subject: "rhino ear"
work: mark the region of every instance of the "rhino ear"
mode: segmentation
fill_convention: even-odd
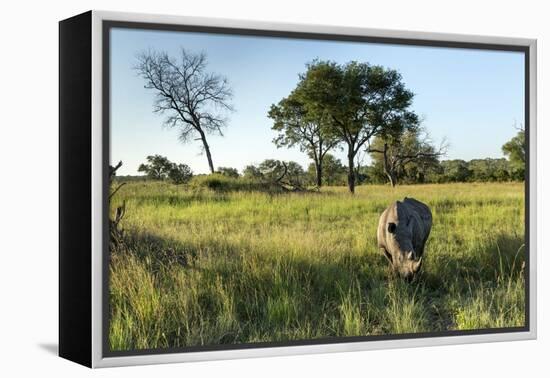
[[[396,224],[392,222],[389,222],[388,225],[387,229],[389,233],[395,233],[396,229]]]

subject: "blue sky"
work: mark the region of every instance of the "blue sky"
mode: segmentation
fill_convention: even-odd
[[[450,145],[446,159],[465,159],[492,157],[502,157],[501,146],[515,134],[514,123],[522,123],[524,118],[524,62],[522,53],[379,44],[222,35],[198,33],[111,29],[111,162],[124,161],[119,174],[137,174],[137,168],[147,155],[158,154],[167,156],[171,161],[188,164],[195,173],[206,173],[208,169],[206,156],[201,155],[200,141],[183,144],[177,140],[177,130],[162,127],[164,116],[151,112],[155,92],[144,88],[144,80],[133,70],[138,52],[150,49],[165,51],[176,57],[181,46],[191,52],[206,52],[208,59],[208,70],[226,76],[234,92],[233,104],[236,112],[229,114],[229,121],[223,137],[211,135],[209,141],[215,167],[222,166],[239,168],[270,158],[298,161],[305,169],[310,162],[305,154],[296,149],[277,148],[271,141],[277,134],[271,130],[272,122],[266,115],[270,105],[287,96],[297,83],[299,73],[304,72],[306,63],[316,58],[333,60],[343,64],[351,60],[364,61],[398,70],[402,75],[406,86],[416,94],[411,108],[423,118],[423,124],[437,145],[445,137]],[[335,155],[345,161],[345,152],[334,151]]]

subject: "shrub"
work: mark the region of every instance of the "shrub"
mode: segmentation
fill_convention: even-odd
[[[203,188],[218,191],[231,190],[235,185],[236,179],[217,173],[213,173],[215,174],[195,176],[192,180],[190,184],[194,187],[199,188]]]
[[[193,175],[193,173],[191,169],[188,165],[184,164],[179,164],[173,163],[169,172],[168,173],[168,177],[173,183],[177,184],[181,184],[189,182]]]
[[[282,190],[281,188],[268,183],[262,182],[257,180],[240,177],[238,178],[231,177],[218,173],[215,173],[207,175],[202,175],[194,176],[189,184],[196,189],[206,189],[219,192],[230,191],[268,191],[273,192]]]
[[[236,168],[226,167],[218,167],[218,169],[216,173],[218,173],[224,176],[234,178],[239,178],[239,176],[240,176],[238,171]]]

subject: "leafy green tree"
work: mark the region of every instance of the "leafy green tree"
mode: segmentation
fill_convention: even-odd
[[[301,165],[293,161],[289,161],[285,163],[287,171],[286,174],[283,178],[283,184],[286,184],[294,188],[299,189],[303,189],[305,185],[306,181],[306,175],[304,170]]]
[[[526,158],[525,159],[526,154],[525,131],[522,129],[520,129],[517,134],[509,141],[502,146],[502,150],[504,154],[508,159],[510,163],[511,173],[511,177],[516,180],[525,180]]]
[[[328,185],[345,185],[346,167],[342,164],[341,160],[337,158],[330,154],[326,154],[324,158],[323,165],[324,163],[324,171],[323,178],[324,182]]]
[[[484,159],[474,159],[468,162],[468,168],[470,172],[469,181],[483,182],[498,181],[505,181],[509,180],[509,162],[505,159],[496,159],[486,158]]]
[[[269,182],[279,182],[286,174],[286,169],[285,165],[282,161],[273,159],[266,159],[260,163],[258,167],[258,171],[263,179]]]
[[[147,163],[141,164],[138,168],[138,172],[144,172],[148,178],[155,180],[166,180],[168,179],[177,184],[185,183],[189,181],[193,175],[191,168],[185,164],[177,164],[172,162],[166,157],[159,155],[152,155],[146,157]]]
[[[247,179],[254,180],[261,180],[262,178],[262,173],[258,167],[254,165],[249,165],[244,168],[243,173],[243,177]]]
[[[217,172],[225,176],[233,178],[237,178],[240,176],[238,171],[236,168],[226,167],[218,167],[218,168]]]
[[[266,159],[257,167],[257,170],[260,174],[260,180],[268,184],[281,186],[286,189],[288,187],[299,190],[303,189],[306,181],[306,175],[302,167],[297,163],[292,161],[286,162],[273,159]]]
[[[318,187],[322,187],[323,162],[325,155],[338,144],[338,140],[334,135],[329,132],[327,118],[324,114],[308,111],[301,100],[299,91],[293,91],[288,97],[284,98],[276,105],[271,106],[268,116],[273,119],[274,123],[272,129],[278,132],[277,137],[273,140],[277,147],[291,147],[298,146],[302,152],[306,152],[313,161],[315,167],[316,183]]]
[[[418,123],[418,118],[415,113],[409,110],[414,94],[405,88],[400,74],[396,71],[373,65],[353,61],[346,64],[339,64],[335,62],[317,60],[307,65],[307,71],[302,74],[296,90],[308,114],[316,114],[330,120],[330,129],[332,134],[346,146],[348,162],[348,186],[351,193],[355,191],[356,179],[354,161],[357,154],[371,138],[394,129],[400,129]]]
[[[142,172],[146,174],[150,178],[154,180],[165,180],[168,176],[172,168],[172,163],[166,157],[159,155],[151,155],[146,157],[147,163],[141,164],[138,168],[138,172]]]
[[[512,180],[511,179],[510,168],[508,162],[503,160],[501,164],[497,163],[497,165],[492,176],[494,181],[503,182]]]
[[[171,168],[168,173],[168,177],[173,183],[178,184],[188,183],[193,176],[193,173],[191,169],[188,165],[184,164],[178,164],[172,163]]]
[[[360,175],[363,179],[363,182],[367,182],[373,184],[384,184],[388,182],[387,176],[384,172],[382,167],[379,162],[377,163],[372,162],[372,164],[362,167],[361,166]]]
[[[347,170],[340,160],[336,158],[332,155],[327,153],[324,157],[322,164],[323,164],[322,179],[323,185],[334,186],[346,185],[346,178]],[[315,185],[317,182],[317,173],[315,165],[313,163],[308,166],[308,176],[313,177],[312,181]]]
[[[179,140],[184,143],[196,139],[202,141],[202,149],[206,154],[210,171],[214,173],[214,167],[210,147],[207,140],[207,134],[217,134],[222,135],[222,130],[226,123],[226,119],[222,111],[233,111],[231,103],[232,91],[225,77],[207,71],[207,61],[205,53],[197,54],[191,53],[182,48],[178,59],[169,56],[166,52],[147,51],[139,55],[135,69],[145,82],[145,88],[153,90],[156,96],[154,103],[154,112],[166,114],[165,125],[179,130]]]
[[[469,169],[469,165],[466,161],[458,159],[453,160],[448,160],[442,161],[440,165],[442,169],[442,182],[465,182],[470,180],[471,173]]]

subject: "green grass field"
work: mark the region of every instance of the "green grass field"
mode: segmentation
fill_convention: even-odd
[[[110,254],[110,347],[117,350],[309,339],[342,336],[372,335],[524,326],[525,317],[524,260],[524,185],[520,183],[419,185],[415,186],[359,186],[354,197],[344,188],[324,188],[321,193],[216,192],[158,182],[133,182],[124,186],[113,199],[112,208],[125,200],[127,213],[121,224],[125,234],[125,244]],[[387,262],[376,246],[376,231],[379,215],[391,202],[406,196],[413,197],[430,205],[433,215],[433,228],[427,244],[421,275],[410,284],[391,276]]]

